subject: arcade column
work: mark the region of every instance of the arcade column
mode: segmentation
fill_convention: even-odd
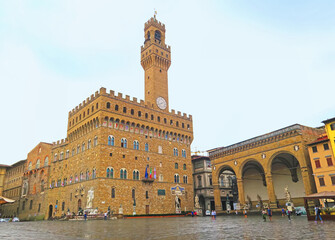
[[[237,182],[238,192],[240,205],[242,208],[245,204],[245,199],[244,190],[244,186],[243,179],[239,178],[238,177]]]
[[[276,199],[273,183],[272,176],[271,174],[266,174],[266,180],[268,195],[269,200],[269,204],[271,208],[277,208]]]
[[[222,209],[222,205],[221,201],[220,190],[219,185],[213,185],[214,196],[215,206],[215,210],[217,211],[221,211]]]

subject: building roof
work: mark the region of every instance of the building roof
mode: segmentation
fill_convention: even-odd
[[[332,118],[322,121],[322,123],[327,124],[327,123],[335,121],[335,117],[333,118]]]
[[[10,165],[0,164],[0,167],[4,167],[7,168],[8,167],[12,167]]]
[[[316,138],[318,139],[308,144],[307,145],[309,146],[325,142],[328,142],[329,140],[327,135],[325,134],[323,135],[318,138]]]
[[[211,159],[207,156],[192,155],[191,157],[192,161],[203,159],[209,160]]]
[[[305,197],[303,198],[308,198],[306,199],[311,198],[335,198],[335,191],[323,191],[325,192],[316,193],[308,195]]]

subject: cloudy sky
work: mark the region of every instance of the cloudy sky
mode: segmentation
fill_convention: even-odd
[[[322,126],[321,121],[335,116],[334,90],[335,84],[335,1],[282,0],[262,1],[255,0],[207,1],[115,1],[107,0],[83,1],[32,1],[0,0],[0,51],[1,113],[0,123],[2,127],[0,142],[2,152],[0,163],[10,164],[26,158],[28,152],[41,141],[52,142],[66,137],[66,132],[68,112],[101,87],[142,99],[144,98],[144,73],[140,63],[140,47],[144,42],[143,23],[153,16],[155,8],[158,12],[157,19],[166,24],[166,42],[172,49],[172,64],[169,71],[169,90],[170,108],[192,114],[194,123],[194,140],[191,149],[203,151],[216,147],[225,146],[297,123],[313,127]]]

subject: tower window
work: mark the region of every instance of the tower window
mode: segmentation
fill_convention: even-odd
[[[118,111],[119,108],[118,105],[115,105],[115,111]]]
[[[110,102],[107,102],[106,107],[108,110],[110,107]]]
[[[155,32],[155,39],[159,40],[160,42],[161,40],[161,32],[157,30]]]
[[[145,113],[145,117],[147,120],[148,116],[148,113]]]
[[[138,117],[141,117],[141,111],[138,111]]]
[[[127,111],[126,107],[123,107],[123,113],[126,113]]]
[[[131,115],[134,115],[134,111],[135,110],[131,109]]]
[[[151,39],[150,38],[150,31],[148,31],[147,34],[147,40]]]

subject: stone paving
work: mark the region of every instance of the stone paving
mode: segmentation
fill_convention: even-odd
[[[60,239],[58,240],[67,239],[323,239],[334,239],[335,233],[335,222],[316,223],[307,221],[306,217],[294,217],[290,223],[286,217],[274,216],[272,222],[269,221],[263,222],[261,216],[250,216],[246,219],[242,216],[218,216],[216,220],[213,220],[209,217],[196,217],[160,218],[136,219],[111,220],[105,221],[101,220],[83,221],[53,221],[31,222],[7,223],[0,223],[0,239]]]

